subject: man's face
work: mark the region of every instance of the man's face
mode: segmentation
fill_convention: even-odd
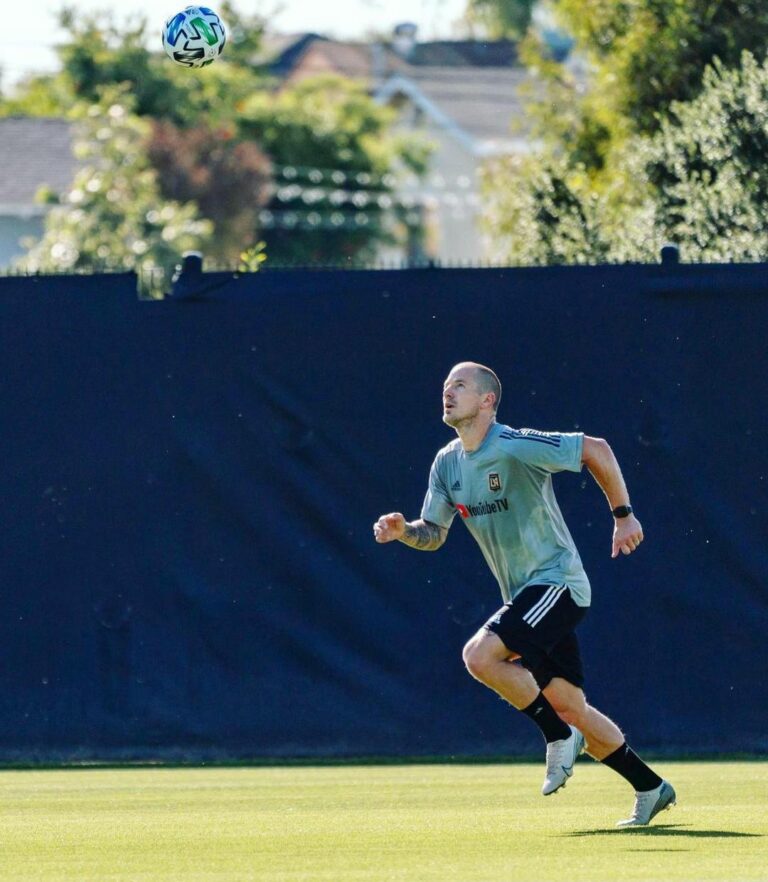
[[[458,365],[449,374],[444,384],[443,391],[443,422],[452,427],[456,427],[471,421],[476,418],[480,410],[482,395],[477,386],[476,371],[472,368]]]

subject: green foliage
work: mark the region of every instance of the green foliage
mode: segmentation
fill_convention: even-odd
[[[538,134],[559,147],[574,166],[582,165],[594,176],[613,177],[615,155],[620,166],[627,141],[636,135],[654,134],[672,101],[691,101],[701,91],[703,70],[717,58],[727,67],[738,66],[743,50],[763,54],[768,46],[768,5],[762,0],[590,0],[550,0],[550,5],[560,22],[576,38],[575,57],[588,61],[588,74],[575,78],[547,60],[543,44],[532,35],[525,42],[522,53],[530,65],[536,66],[550,86],[544,99],[537,102],[532,111],[539,121]]]
[[[145,150],[150,128],[147,123],[129,112],[129,102],[114,91],[102,103],[80,109],[76,153],[83,164],[70,189],[47,214],[44,234],[19,263],[21,269],[36,272],[123,269],[138,269],[143,266],[173,267],[184,251],[205,248],[210,234],[210,223],[199,218],[194,204],[182,205],[160,199],[156,173],[150,164]]]
[[[703,92],[693,101],[674,103],[659,132],[647,147],[646,166],[649,177],[656,190],[656,223],[670,239],[682,244],[686,259],[702,261],[751,261],[768,259],[768,67],[768,61],[758,62],[751,53],[745,52],[739,67],[730,71],[719,61],[705,72]]]
[[[262,145],[276,166],[278,193],[269,207],[280,216],[308,217],[308,213],[318,219],[315,228],[304,226],[298,236],[293,229],[274,229],[265,234],[270,261],[291,263],[311,263],[343,260],[357,262],[372,259],[380,243],[390,241],[399,231],[394,227],[389,195],[393,182],[390,174],[397,166],[423,171],[430,148],[422,141],[391,132],[395,112],[372,101],[363,85],[337,76],[328,75],[309,79],[275,93],[258,92],[245,104],[238,124],[242,135]],[[338,228],[322,226],[326,218],[338,218]],[[285,178],[284,169],[293,169],[293,177]],[[315,181],[319,170],[323,179]]]
[[[484,190],[486,205],[485,223],[493,235],[499,258],[526,265],[576,263],[600,263],[607,259],[610,245],[603,236],[598,200],[587,191],[585,170],[571,168],[558,156],[550,154],[521,159],[509,158],[499,160],[485,169]]]
[[[303,80],[276,93],[262,91],[254,95],[245,103],[240,120],[240,129],[261,143],[276,163],[340,169],[383,175],[388,171],[395,154],[399,154],[404,163],[415,170],[422,169],[428,153],[423,143],[394,136],[389,129],[394,120],[394,111],[373,101],[362,84],[334,75],[326,75]]]
[[[14,94],[8,97],[0,96],[0,116],[62,117],[68,115],[74,103],[74,98],[69,84],[60,73],[55,75],[37,75],[30,78],[18,87]]]
[[[260,241],[242,252],[239,257],[238,271],[243,272],[253,272],[258,271],[267,259],[266,250],[266,242]]]
[[[257,14],[247,15],[239,12],[231,0],[225,0],[216,6],[225,23],[227,30],[227,42],[224,59],[230,64],[238,65],[247,68],[251,66],[253,59],[260,49],[265,29],[265,21],[263,17]]]
[[[590,0],[556,0],[555,7],[563,23],[576,37],[580,50],[586,52],[596,67],[594,104],[602,103],[632,122],[634,131],[644,133],[658,129],[658,115],[674,101],[689,101],[701,91],[703,69],[717,58],[727,67],[737,66],[743,50],[763,54],[768,46],[768,4],[763,0]]]
[[[271,259],[300,262],[364,261],[373,257],[380,244],[411,233],[403,221],[405,214],[385,202],[391,189],[390,172],[397,166],[423,170],[427,153],[425,145],[391,133],[392,113],[373,102],[363,88],[337,77],[285,87],[278,95],[267,90],[268,81],[253,62],[261,40],[264,22],[257,16],[243,16],[226,0],[219,7],[230,34],[224,56],[214,64],[195,72],[176,66],[162,52],[159,37],[148,35],[146,19],[133,15],[123,23],[104,13],[80,13],[72,6],[59,13],[65,38],[58,50],[62,68],[57,75],[30,78],[13,97],[0,101],[0,112],[69,117],[80,103],[105,106],[116,85],[132,96],[132,114],[154,121],[149,147],[156,199],[188,204],[191,218],[197,209],[214,224],[208,243],[209,255],[218,264],[233,264],[262,237],[258,216],[272,190],[269,166],[334,170],[342,178],[348,197],[353,190],[358,203],[330,206],[331,190],[339,191],[338,184],[325,181],[326,190],[316,199],[317,181],[295,177],[292,184],[302,186],[301,195],[277,201],[271,209],[297,212],[306,219],[310,207],[322,221],[271,230],[267,236]],[[90,246],[66,248],[62,242],[55,253],[66,252],[70,260],[95,260]],[[118,226],[117,210],[130,214],[130,198],[115,204],[107,228]],[[116,152],[101,156],[102,165],[114,160],[113,174],[120,174],[124,164]],[[138,187],[152,171],[144,167],[135,180]],[[50,221],[64,223],[56,209]],[[71,225],[68,235],[79,235]],[[87,222],[79,229],[86,235]]]
[[[757,50],[762,59],[768,46],[768,4],[758,0],[553,0],[552,6],[577,41],[575,57],[588,60],[587,74],[575,75],[548,59],[532,33],[525,42],[522,55],[546,85],[531,106],[535,152],[521,162],[498,163],[488,171],[486,189],[491,208],[487,220],[491,237],[498,239],[500,256],[512,262],[545,263],[654,260],[666,238],[679,242],[687,259],[738,260],[765,257],[762,167],[766,137],[761,128],[763,68],[745,50]]]
[[[598,187],[586,169],[548,147],[523,161],[500,163],[488,173],[489,223],[503,258],[533,264],[655,260],[664,241],[677,242],[686,260],[712,262],[768,260],[768,172],[765,161],[768,150],[768,61],[758,62],[752,54],[745,52],[738,68],[730,70],[718,61],[704,73],[702,91],[693,101],[673,103],[655,135],[634,136],[614,159],[611,176],[603,176]]]
[[[471,26],[479,26],[485,34],[492,39],[509,38],[522,38],[528,30],[531,23],[533,9],[537,0],[469,0],[465,18]]]
[[[214,230],[207,255],[217,266],[234,266],[243,250],[255,242],[259,229],[258,212],[270,199],[271,169],[269,159],[254,142],[236,137],[233,127],[212,128],[203,125],[182,129],[167,121],[154,121],[148,151],[150,162],[158,174],[159,187],[163,198],[185,203],[194,201],[202,215],[213,222]]]
[[[134,113],[170,121],[178,125],[195,125],[201,122],[218,125],[231,120],[239,104],[256,90],[264,86],[264,77],[246,62],[246,56],[253,51],[261,36],[261,27],[237,15],[230,4],[224,4],[234,20],[235,37],[220,61],[203,69],[192,71],[173,64],[162,51],[159,36],[149,35],[146,17],[132,15],[120,22],[106,12],[84,13],[73,7],[64,8],[59,15],[59,23],[66,36],[57,50],[61,64],[61,73],[32,77],[20,86],[16,94],[0,103],[0,112],[66,116],[77,101],[98,102],[105,90],[117,84],[125,84],[134,98]]]

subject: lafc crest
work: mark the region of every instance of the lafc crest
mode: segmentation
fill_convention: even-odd
[[[500,477],[498,473],[489,473],[488,478],[490,492],[497,492],[501,490],[501,482]]]

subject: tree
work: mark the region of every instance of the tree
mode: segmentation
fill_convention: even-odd
[[[234,106],[264,84],[264,78],[251,67],[241,63],[237,48],[228,47],[227,56],[216,64],[194,72],[173,64],[161,50],[148,50],[147,18],[131,16],[130,23],[119,23],[106,13],[82,14],[70,8],[60,13],[60,24],[70,37],[58,49],[65,78],[76,98],[90,102],[98,101],[105,86],[127,83],[134,98],[136,114],[170,121],[178,125],[195,125],[202,121],[215,125],[231,120]]]
[[[768,170],[764,159],[768,154],[768,60],[758,61],[750,52],[745,52],[738,67],[730,71],[719,60],[705,72],[702,92],[692,102],[674,102],[654,139],[646,145],[644,160],[648,176],[656,192],[654,222],[668,238],[680,244],[686,259],[704,261],[755,261],[768,259]]]
[[[34,272],[124,269],[138,269],[144,266],[171,268],[177,263],[184,251],[205,248],[211,232],[210,222],[200,219],[193,203],[184,205],[160,199],[157,176],[145,153],[150,125],[130,112],[130,101],[114,91],[103,102],[80,109],[76,155],[84,163],[67,194],[48,194],[47,201],[53,205],[46,217],[44,234],[19,262],[19,268]]]
[[[163,198],[185,203],[194,201],[202,215],[213,222],[214,228],[208,255],[216,265],[235,266],[241,252],[256,244],[260,228],[258,213],[269,201],[271,193],[271,166],[268,158],[255,142],[238,138],[232,126],[213,128],[203,125],[182,129],[171,122],[153,121],[147,156],[158,173],[159,187]]]
[[[239,12],[231,0],[222,0],[218,7],[227,28],[227,36],[226,59],[229,63],[238,65],[245,68],[253,68],[255,58],[260,50],[265,30],[266,23],[264,17],[258,14],[247,15]]]
[[[469,26],[479,26],[486,35],[493,39],[507,38],[520,39],[525,36],[531,23],[533,10],[537,0],[468,0],[465,17]]]
[[[429,151],[427,144],[413,137],[392,134],[394,112],[370,99],[363,85],[332,74],[304,80],[277,93],[260,92],[245,103],[239,123],[242,134],[261,144],[274,163],[276,175],[276,194],[269,207],[277,223],[265,236],[270,261],[305,264],[343,261],[365,262],[373,257],[379,244],[391,240],[398,220],[391,193],[394,182],[392,172],[400,166],[418,172],[424,169]]]
[[[484,178],[484,189],[486,200],[485,222],[492,234],[498,260],[526,265],[538,265],[580,263],[600,263],[608,258],[610,246],[603,229],[599,200],[588,191],[584,169],[573,169],[560,157],[549,155],[524,158],[501,158],[486,168]]]
[[[744,50],[762,54],[768,47],[768,5],[762,0],[608,0],[556,0],[554,7],[563,25],[576,37],[578,46],[596,67],[595,100],[606,103],[631,122],[634,132],[653,132],[659,127],[659,117],[673,101],[689,101],[701,91],[703,70],[717,58],[727,67],[736,67]]]
[[[680,123],[687,116],[681,107],[694,104],[713,84],[702,75],[709,64],[723,71],[739,66],[742,50],[756,48],[763,56],[768,45],[768,7],[760,0],[601,0],[585,4],[579,0],[552,0],[561,22],[577,37],[575,56],[588,60],[587,74],[578,76],[547,58],[530,34],[523,53],[528,63],[539,71],[546,85],[544,97],[531,104],[535,150],[524,162],[498,163],[488,175],[487,192],[492,203],[488,232],[499,239],[505,260],[551,262],[654,259],[665,236],[689,236],[683,226],[672,221],[670,186],[660,165],[654,173],[650,150],[660,150],[655,137],[662,131],[670,138],[667,122],[673,105],[679,121],[672,126],[680,138],[693,137],[687,149],[694,150],[693,128]],[[511,213],[518,219],[517,229],[530,230],[525,240],[507,221]],[[733,246],[734,257],[751,253],[743,244]],[[578,219],[585,225],[581,236],[574,234]],[[716,253],[698,246],[688,253]],[[505,193],[514,194],[515,204],[509,207]],[[713,231],[699,230],[709,243]],[[744,163],[737,174],[752,174]],[[695,196],[691,189],[685,196],[686,203]]]
[[[742,52],[764,53],[768,47],[768,5],[761,0],[597,0],[587,3],[577,0],[551,0],[550,6],[561,25],[576,38],[574,55],[587,61],[587,76],[575,77],[546,59],[547,51],[535,34],[530,35],[522,51],[528,63],[538,68],[550,86],[546,95],[531,108],[539,120],[538,134],[563,151],[574,165],[583,164],[591,174],[612,176],[613,154],[621,154],[628,139],[637,134],[651,134],[659,129],[660,121],[673,101],[691,101],[701,90],[703,70],[717,58],[727,67],[738,66]]]
[[[13,96],[0,95],[0,116],[62,117],[71,112],[75,99],[70,86],[60,74],[42,74],[29,78],[17,88]]]
[[[420,170],[425,166],[426,148],[412,140],[389,133],[394,114],[376,104],[362,88],[340,78],[285,87],[277,96],[253,59],[261,36],[261,20],[239,16],[230,2],[220,6],[232,40],[219,61],[201,70],[192,71],[175,66],[159,48],[148,50],[146,20],[132,18],[129,25],[117,24],[107,13],[83,15],[66,8],[60,18],[68,37],[58,49],[63,69],[56,75],[30,79],[15,98],[3,101],[0,110],[67,116],[78,102],[97,103],[117,85],[133,96],[133,114],[156,121],[149,156],[158,174],[162,197],[173,200],[192,200],[215,225],[210,244],[216,261],[231,263],[261,237],[260,224],[267,191],[277,191],[270,214],[269,257],[279,260],[338,262],[345,259],[368,260],[380,244],[394,236],[408,236],[407,212],[393,205],[390,171],[399,165]],[[284,169],[310,169],[315,179],[318,168],[332,171],[344,184],[298,177],[287,180]],[[275,182],[266,181],[270,163],[277,169]]]
[[[146,17],[132,15],[122,22],[106,12],[84,13],[67,6],[59,14],[59,24],[67,36],[57,49],[62,71],[54,75],[33,76],[20,86],[15,97],[3,99],[1,113],[27,113],[41,115],[66,115],[76,101],[98,102],[105,88],[125,83],[133,97],[135,114],[171,121],[176,125],[225,124],[232,121],[238,104],[266,83],[266,77],[246,59],[258,45],[263,28],[256,20],[244,19],[237,15],[230,3],[221,5],[232,17],[233,39],[221,60],[201,70],[191,71],[173,64],[161,49],[159,39],[150,42]]]
[[[750,53],[744,52],[739,67],[729,70],[718,60],[704,72],[702,92],[692,101],[673,103],[654,135],[636,135],[629,141],[608,185],[596,191],[585,169],[572,166],[547,151],[526,160],[526,170],[508,168],[509,161],[493,173],[490,215],[502,255],[533,264],[656,260],[662,243],[672,241],[679,245],[686,260],[712,262],[755,261],[768,259],[768,173],[764,159],[768,152],[768,59],[761,63]]]

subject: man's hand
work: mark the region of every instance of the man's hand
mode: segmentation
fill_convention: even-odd
[[[389,513],[381,516],[373,526],[374,537],[376,542],[381,543],[385,543],[398,540],[402,538],[405,532],[405,517],[400,513]]]
[[[621,550],[623,554],[628,555],[635,551],[643,540],[643,533],[642,526],[634,515],[630,513],[627,517],[615,519],[612,547],[612,558],[616,558]]]

